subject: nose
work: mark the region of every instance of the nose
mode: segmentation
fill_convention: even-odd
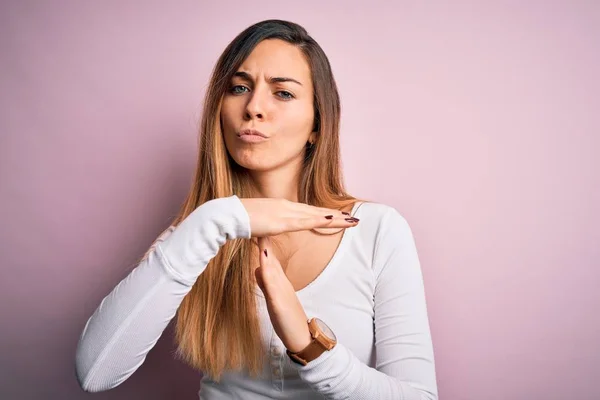
[[[248,120],[256,119],[260,120],[264,120],[266,116],[265,113],[265,100],[264,95],[257,90],[256,90],[250,94],[245,111],[245,119]]]

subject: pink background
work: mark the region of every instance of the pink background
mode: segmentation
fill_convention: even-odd
[[[74,351],[80,332],[98,303],[129,270],[175,213],[186,192],[195,163],[197,124],[204,89],[216,58],[233,37],[250,24],[266,18],[290,19],[304,25],[329,55],[343,99],[342,145],[345,176],[351,193],[395,206],[410,222],[416,238],[424,271],[441,400],[599,399],[600,323],[600,272],[600,161],[596,158],[600,147],[600,6],[595,1],[401,2],[292,2],[86,1],[3,1],[0,10],[0,269],[1,356],[0,399],[77,399],[90,397],[79,389],[74,376]],[[171,330],[150,354],[144,365],[120,387],[93,397],[99,399],[196,399],[199,376],[172,357]]]

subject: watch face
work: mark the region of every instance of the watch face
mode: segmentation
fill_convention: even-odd
[[[332,330],[321,320],[317,318],[315,318],[316,323],[325,336],[332,340],[336,341],[336,337]]]

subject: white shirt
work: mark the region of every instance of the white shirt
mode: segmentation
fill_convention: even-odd
[[[204,375],[199,392],[199,399],[370,399],[438,399],[433,349],[428,319],[422,274],[413,235],[407,221],[392,207],[377,203],[356,203],[351,214],[360,219],[360,224],[346,230],[332,259],[317,278],[296,293],[307,315],[322,319],[337,336],[337,345],[303,367],[290,360],[281,341],[274,332],[261,290],[256,286],[264,354],[263,372],[259,378],[251,378],[244,372],[225,372],[218,384]],[[116,387],[134,373],[144,361],[198,277],[226,240],[251,237],[249,217],[240,199],[235,195],[209,201],[197,208],[177,227],[169,230],[157,240],[148,256],[104,298],[85,326],[77,346],[76,369],[80,385],[85,391],[98,392]]]

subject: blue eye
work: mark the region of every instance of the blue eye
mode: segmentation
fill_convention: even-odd
[[[285,100],[289,100],[294,98],[294,95],[287,91],[280,91],[276,93],[279,93],[281,98]]]
[[[236,85],[231,88],[230,91],[233,94],[240,94],[244,93],[244,90],[248,90],[249,89],[244,86],[240,85]],[[238,89],[242,89],[243,90],[238,90]]]

